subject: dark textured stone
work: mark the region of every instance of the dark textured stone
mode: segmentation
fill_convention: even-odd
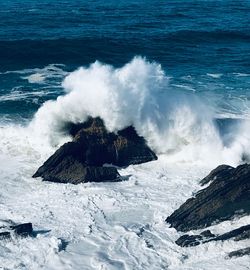
[[[218,241],[220,240],[223,241],[228,240],[234,238],[234,240],[238,241],[241,240],[249,239],[250,227],[250,225],[246,225],[231,231],[227,233],[221,234],[223,235],[218,236],[212,240]]]
[[[25,224],[20,224],[9,227],[14,231],[15,234],[23,237],[30,236],[31,236],[33,231],[32,224],[33,223],[23,223]]]
[[[195,246],[200,244],[205,243],[212,241],[223,241],[231,239],[238,241],[243,240],[250,239],[250,225],[246,225],[221,235],[217,235],[217,236],[213,234],[208,230],[203,232],[198,235],[188,235],[186,234],[177,239],[175,243],[180,246],[185,247]]]
[[[212,180],[217,180],[222,179],[226,177],[228,177],[228,175],[230,175],[232,169],[234,169],[233,167],[226,165],[221,165],[219,166],[210,172],[208,176],[207,176],[199,182],[202,186],[208,183],[214,181]]]
[[[176,244],[182,247],[185,247],[196,246],[200,244],[203,238],[201,235],[187,235],[187,234],[182,236],[174,242],[176,243]]]
[[[201,231],[200,235],[206,238],[212,238],[216,236],[213,234],[213,232],[212,234],[210,230],[206,230],[202,232]]]
[[[13,232],[15,236],[19,236],[24,237],[32,236],[33,234],[33,232],[32,223],[22,223],[24,224],[19,224],[15,225],[7,226],[2,227],[2,229],[7,230],[3,232],[0,232],[0,240],[7,240],[11,239],[11,235],[13,235]]]
[[[153,151],[147,146],[145,141],[142,137],[138,136],[134,128],[130,127],[120,131],[117,134],[107,131],[102,120],[99,118],[91,118],[83,124],[75,125],[71,125],[69,128],[69,132],[74,135],[73,141],[65,144],[58,149],[37,171],[32,177],[42,177],[44,180],[56,182],[77,184],[83,182],[115,181],[120,180],[118,170],[114,167],[105,167],[104,164],[111,164],[117,166],[127,166],[131,164],[137,164],[146,162],[157,159],[157,158]]]
[[[10,232],[0,232],[0,240],[4,240],[12,238],[11,237],[11,236]]]
[[[80,152],[84,155],[86,164],[94,166],[100,166],[106,163],[112,164],[119,167],[127,166],[133,164],[138,164],[143,163],[157,159],[157,157],[153,151],[147,146],[145,141],[143,137],[138,136],[134,128],[131,126],[117,132],[117,134],[111,132],[107,132],[103,122],[100,118],[95,118],[90,121],[89,119],[89,126],[86,126],[78,131],[74,137],[74,141],[80,144],[84,149]]]
[[[188,235],[186,234],[177,239],[175,243],[180,246],[183,247],[197,246],[198,245],[205,242],[206,240],[210,239],[214,239],[215,237],[215,235],[210,232],[212,231],[207,230],[205,231],[204,231],[198,235]]]
[[[194,198],[189,199],[178,209],[165,220],[172,225],[170,226],[182,231],[190,231],[188,230],[203,228],[212,224],[225,220],[227,220],[236,215],[250,214],[250,164],[239,165],[237,168],[222,167],[218,168],[211,173],[213,180],[208,187],[198,192]]]
[[[250,247],[242,249],[235,251],[231,252],[228,254],[228,258],[238,257],[247,256],[245,255],[250,255]]]

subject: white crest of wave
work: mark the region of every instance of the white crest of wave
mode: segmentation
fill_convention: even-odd
[[[84,122],[88,116],[99,117],[103,119],[108,130],[116,131],[130,125],[134,126],[138,133],[146,139],[151,147],[159,154],[171,154],[171,158],[175,161],[205,161],[215,165],[225,160],[232,165],[239,159],[231,154],[231,160],[225,159],[225,150],[213,121],[213,113],[200,99],[193,94],[174,91],[169,86],[167,77],[158,63],[148,61],[141,57],[135,57],[132,61],[120,68],[115,68],[97,61],[88,67],[82,67],[68,75],[63,82],[66,94],[58,97],[56,101],[48,101],[39,109],[30,125],[35,134],[53,145],[58,145],[69,138],[62,133],[62,128],[69,122],[77,123]]]

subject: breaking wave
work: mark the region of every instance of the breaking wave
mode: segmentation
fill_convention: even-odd
[[[99,116],[103,119],[108,130],[116,131],[132,124],[141,136],[145,137],[151,147],[159,154],[167,154],[172,161],[186,161],[205,162],[211,165],[222,163],[235,165],[241,162],[242,157],[246,158],[250,143],[248,135],[248,125],[245,121],[240,125],[230,130],[230,134],[220,134],[213,110],[198,97],[193,94],[175,91],[169,87],[168,78],[158,63],[148,61],[141,57],[135,57],[132,61],[120,68],[115,68],[97,61],[88,67],[82,67],[68,75],[62,83],[66,94],[58,97],[56,101],[48,101],[38,110],[29,126],[38,137],[50,144],[57,145],[69,138],[64,129],[67,123],[82,123],[90,116],[95,117]],[[227,145],[223,137],[231,138]]]

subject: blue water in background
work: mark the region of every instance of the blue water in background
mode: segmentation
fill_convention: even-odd
[[[168,1],[154,0],[101,1],[97,0],[90,1],[82,0],[7,0],[1,1],[0,18],[0,121],[24,121],[31,118],[34,113],[44,101],[55,98],[64,92],[60,85],[62,80],[66,73],[82,65],[87,65],[97,60],[119,67],[131,60],[136,55],[145,56],[148,60],[159,62],[170,79],[170,86],[177,91],[188,91],[196,94],[207,100],[215,107],[219,114],[232,114],[248,117],[250,92],[250,1],[212,0],[193,1],[189,0],[172,0]],[[47,77],[44,83],[32,83],[24,77],[37,72],[36,68],[41,68]]]

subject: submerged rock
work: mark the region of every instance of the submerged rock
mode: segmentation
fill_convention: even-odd
[[[217,223],[221,221],[227,220],[237,214],[241,215],[250,213],[250,165],[246,164],[234,168],[227,166],[220,166],[214,170],[205,178],[200,182],[207,183],[211,181],[210,185],[206,188],[197,193],[195,197],[187,200],[184,204],[165,220],[173,227],[180,231],[189,231],[189,230],[202,228],[209,226],[213,223]]]
[[[86,123],[70,127],[70,133],[74,136],[73,141],[65,144],[56,151],[37,171],[32,177],[42,177],[44,180],[56,182],[77,184],[83,182],[115,181],[119,180],[119,174],[115,167],[111,166],[107,167],[103,165],[110,164],[117,166],[127,166],[131,164],[138,164],[158,159],[154,153],[146,144],[144,138],[138,136],[134,128],[130,127],[120,131],[116,134],[112,132],[108,132],[105,127],[103,121],[99,118],[90,118]]]
[[[185,247],[195,246],[201,244],[206,243],[212,241],[223,241],[231,239],[238,241],[243,240],[250,239],[250,225],[246,225],[221,235],[217,235],[217,236],[213,234],[208,230],[203,232],[198,235],[188,235],[186,234],[177,239],[175,243],[180,246]]]

